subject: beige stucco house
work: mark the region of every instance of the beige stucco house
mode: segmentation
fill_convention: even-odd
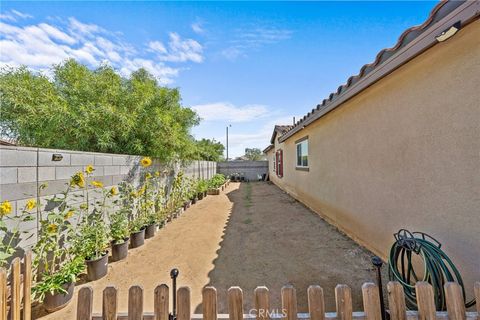
[[[373,63],[365,65],[358,75],[350,78],[325,100],[293,126],[275,126],[270,146],[265,149],[269,162],[269,177],[273,183],[306,205],[361,244],[385,259],[394,240],[393,234],[402,228],[425,232],[437,238],[459,269],[471,294],[473,281],[480,279],[480,19],[480,1],[448,1],[437,4],[424,24],[406,30],[393,48],[382,50]]]

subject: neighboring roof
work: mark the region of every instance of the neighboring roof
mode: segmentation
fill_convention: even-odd
[[[292,125],[275,125],[274,130],[272,134],[271,141],[269,141],[273,144],[274,144],[274,140],[277,133],[278,133],[281,135],[288,131],[289,130],[294,126]]]
[[[265,154],[269,151],[274,148],[274,145],[272,144],[270,145],[263,150],[264,155]]]
[[[461,1],[451,0],[438,3],[432,10],[429,16],[423,24],[409,28],[402,33],[395,45],[391,48],[381,50],[377,55],[375,61],[362,67],[358,75],[352,76],[347,80],[346,84],[342,85],[326,99],[314,109],[288,129],[278,140],[282,142],[312,123],[354,96],[370,86],[437,43],[437,37],[455,24],[463,27],[477,18],[480,14],[480,1]]]

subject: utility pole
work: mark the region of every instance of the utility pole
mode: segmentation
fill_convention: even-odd
[[[231,127],[231,124],[227,125],[229,126],[226,126],[226,160],[228,163],[229,155],[229,142],[228,138],[229,132],[229,127]]]

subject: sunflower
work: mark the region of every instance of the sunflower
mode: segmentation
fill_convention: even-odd
[[[64,216],[64,219],[67,220],[71,218],[74,214],[74,211],[73,210],[69,210]]]
[[[158,171],[156,171],[154,175],[157,177],[159,177],[160,176],[160,172]]]
[[[114,196],[118,194],[118,190],[114,187],[113,186],[110,190],[110,195]]]
[[[152,177],[151,173],[146,173],[145,177],[146,179],[150,179]]]
[[[47,227],[47,232],[51,233],[55,233],[58,229],[58,226],[55,224],[49,224]]]
[[[152,161],[150,157],[145,157],[141,159],[140,163],[144,168],[149,167],[152,163]]]
[[[25,208],[26,208],[27,211],[33,210],[37,205],[36,200],[34,199],[30,199],[27,203]]]
[[[87,165],[85,169],[85,172],[88,174],[92,174],[95,170],[93,166],[94,165]]]
[[[0,217],[2,217],[12,212],[12,206],[10,202],[6,200],[4,202],[0,204]]]
[[[97,188],[101,188],[103,187],[103,183],[99,181],[93,181],[92,180],[91,185]]]
[[[70,184],[73,186],[79,186],[77,187],[84,188],[85,186],[85,178],[83,172],[77,172],[76,174],[72,176]]]

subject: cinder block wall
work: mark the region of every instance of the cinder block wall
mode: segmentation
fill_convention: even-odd
[[[66,190],[70,177],[90,164],[95,167],[92,179],[103,183],[104,187],[109,189],[113,186],[117,186],[122,181],[128,181],[138,183],[140,176],[140,169],[139,162],[142,157],[138,156],[98,153],[23,147],[0,146],[0,201],[9,200],[12,205],[14,214],[21,214],[22,210],[29,199],[37,199],[41,205],[38,210],[33,210],[32,214],[36,218],[32,221],[20,224],[20,230],[27,232],[22,235],[19,247],[24,249],[30,247],[36,242],[37,238],[39,215],[43,214],[48,207],[48,200]],[[188,177],[203,179],[211,178],[216,172],[216,163],[207,161],[195,161],[182,168],[178,165],[173,165],[174,172],[182,169]],[[85,201],[79,195],[85,196],[85,190],[80,190],[70,194],[68,203],[74,207]],[[153,158],[153,163],[149,170],[154,171],[163,171],[168,167]],[[101,196],[101,192],[89,190],[89,203]],[[171,184],[173,174],[164,177],[164,184]],[[37,192],[41,184],[47,184],[46,188],[39,193]],[[53,155],[61,155],[62,159],[58,161],[53,161]]]
[[[230,161],[226,162],[217,162],[217,171],[222,174],[227,175],[239,174],[245,177],[245,179],[252,181],[258,181],[258,175],[262,175],[268,173],[268,161]]]

